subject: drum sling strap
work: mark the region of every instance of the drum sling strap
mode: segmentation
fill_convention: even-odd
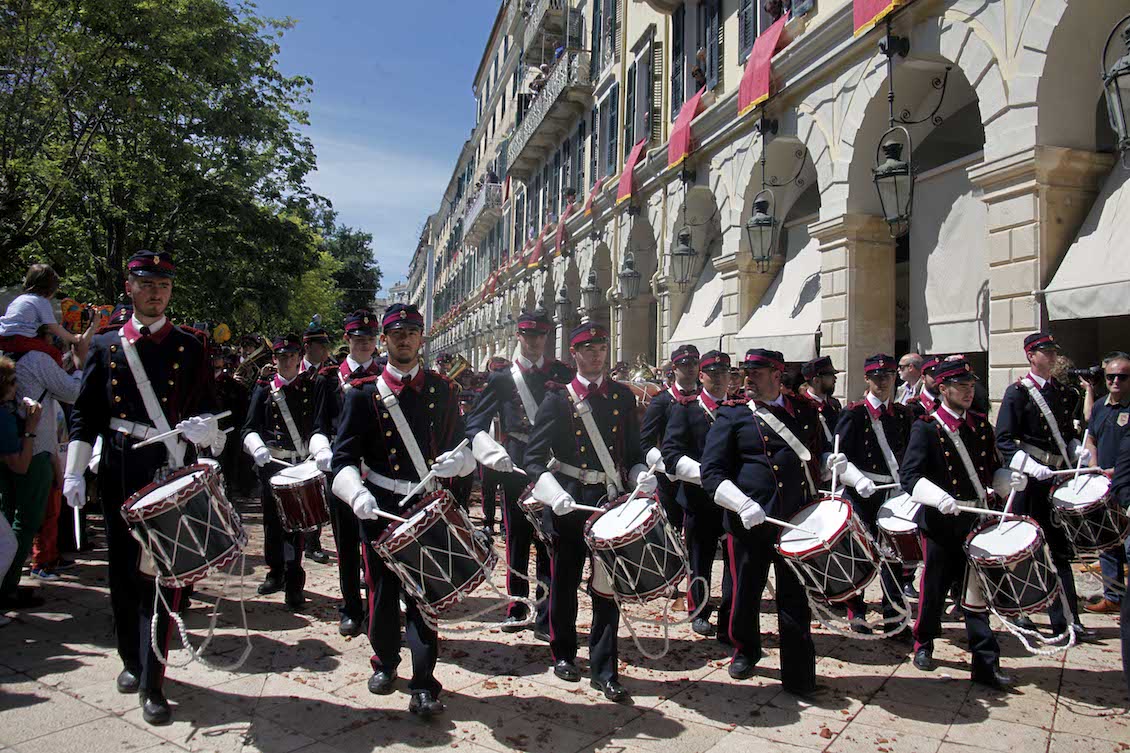
[[[533,426],[536,415],[538,409],[538,405],[525,381],[521,368],[516,362],[511,367],[511,372],[516,389],[520,399],[529,424]]]
[[[716,411],[711,410],[705,403],[702,399],[701,394],[696,398],[699,404],[707,416],[710,423],[713,423],[716,418]]]
[[[423,480],[430,474],[417,441],[399,405],[399,400],[385,380],[383,371],[376,381],[382,403],[389,412],[404,445],[408,452],[419,479]],[[435,481],[430,481],[427,487],[429,491],[434,491],[436,487]]]
[[[126,357],[127,363],[143,402],[146,413],[153,426],[162,434],[169,432],[171,428],[133,343],[127,337],[121,336],[122,350]],[[175,469],[183,466],[186,447],[178,441],[175,435],[162,440],[167,450],[167,461],[170,468]]]
[[[818,408],[817,411],[817,416],[825,436],[827,442],[832,443],[834,439],[833,435],[823,414]]]
[[[277,406],[282,417],[295,450],[297,454],[300,458],[304,458],[307,454],[307,449],[305,444],[298,429],[288,405],[285,394],[282,388],[277,388],[272,385],[271,390],[271,397]]]
[[[809,464],[812,458],[811,452],[768,408],[750,402],[750,407],[754,414],[763,420],[793,451],[801,461],[811,496],[817,495],[818,489],[812,476]]]
[[[605,474],[610,497],[621,494],[623,490],[619,473],[593,417],[591,405],[585,400],[581,400],[572,384],[568,384],[567,388],[575,409],[581,419],[589,439],[593,446]]]
[[[1072,461],[1057,422],[1047,402],[1034,381],[1028,375],[1019,380],[1025,387],[1031,399],[1037,406],[1049,427],[1058,450],[1064,459],[1066,467],[1071,467]]]
[[[877,418],[868,413],[874,432],[886,464],[895,483],[899,483],[899,466],[888,441],[881,421],[881,417]]]
[[[976,469],[966,447],[961,439],[958,431],[952,430],[938,414],[936,410],[932,415],[937,424],[942,428],[955,447],[970,480],[978,494],[979,499],[973,502],[974,506],[983,508],[987,507],[987,493],[977,474]]]

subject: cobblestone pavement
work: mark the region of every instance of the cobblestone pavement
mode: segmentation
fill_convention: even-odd
[[[437,675],[445,687],[446,715],[425,724],[408,714],[405,678],[391,696],[367,693],[370,651],[364,636],[346,640],[337,634],[336,566],[306,563],[308,606],[298,615],[285,610],[281,594],[258,598],[253,589],[264,573],[262,558],[248,555],[244,588],[253,652],[236,673],[193,664],[169,670],[166,691],[175,708],[173,724],[157,728],[144,724],[135,697],[117,694],[113,681],[120,667],[114,648],[101,537],[62,580],[40,585],[47,606],[20,614],[0,632],[0,750],[33,753],[163,750],[349,753],[375,750],[540,751],[669,751],[676,753],[859,751],[936,753],[994,751],[1123,751],[1130,747],[1129,701],[1121,674],[1117,616],[1085,617],[1100,639],[1055,658],[1029,656],[1014,637],[998,630],[1005,668],[1019,684],[1009,695],[981,689],[969,683],[963,626],[950,620],[936,651],[938,670],[922,674],[909,663],[909,643],[848,640],[817,629],[819,695],[804,701],[780,690],[774,604],[766,599],[761,626],[767,652],[753,678],[739,683],[728,678],[726,653],[717,642],[700,638],[683,625],[671,630],[671,652],[659,661],[644,658],[621,626],[621,675],[634,700],[633,705],[612,705],[586,683],[562,683],[549,670],[549,649],[529,633],[505,634],[480,622],[454,621],[445,626]],[[231,661],[242,649],[234,607],[228,604],[209,652],[215,662]],[[214,578],[202,584],[187,619],[198,645],[206,631],[210,604],[224,582]],[[252,539],[247,552],[261,553],[258,505],[240,500]],[[589,616],[581,595],[582,671]],[[481,587],[467,609],[486,607],[491,594]],[[1079,575],[1080,593],[1094,593],[1098,584]],[[649,652],[660,645],[655,637],[644,640]],[[333,542],[327,529],[322,540],[329,550]]]

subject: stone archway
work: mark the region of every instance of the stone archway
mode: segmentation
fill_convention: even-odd
[[[632,362],[641,355],[647,363],[655,365],[662,356],[658,351],[657,320],[658,301],[650,283],[656,272],[658,248],[654,230],[650,222],[643,213],[634,215],[626,213],[619,219],[626,224],[621,259],[621,266],[630,255],[640,276],[639,292],[636,299],[629,302],[623,299],[623,291],[620,286],[618,268],[613,284],[617,291],[615,309],[617,324],[616,349],[613,360]]]

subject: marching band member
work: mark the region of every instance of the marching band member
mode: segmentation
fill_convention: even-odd
[[[690,585],[687,598],[688,613],[700,610],[692,623],[693,631],[704,636],[717,635],[720,642],[730,645],[728,630],[733,595],[727,544],[723,549],[723,565],[722,599],[719,610],[716,629],[710,622],[710,600],[713,560],[720,541],[725,535],[722,509],[714,503],[702,488],[700,465],[707,435],[729,391],[731,361],[727,354],[713,349],[702,356],[699,365],[702,388],[696,395],[680,396],[678,402],[671,406],[662,448],[665,467],[671,469],[679,483],[678,500],[684,511],[684,533],[690,564]]]
[[[577,375],[569,384],[550,386],[534,421],[524,460],[529,477],[535,480],[533,495],[546,506],[544,523],[551,540],[552,576],[549,613],[551,643],[555,676],[570,682],[578,682],[576,621],[578,593],[587,552],[582,532],[590,513],[576,510],[575,504],[598,505],[638,486],[645,495],[656,490],[656,481],[643,464],[633,392],[607,375],[608,331],[601,323],[582,323],[570,335],[570,351],[577,365]],[[613,702],[624,702],[630,696],[618,680],[617,655],[618,605],[614,602],[609,575],[595,560],[589,588],[593,606],[593,620],[589,638],[591,684]],[[556,462],[551,472],[551,456]]]
[[[310,450],[319,469],[328,473],[332,463],[332,442],[337,433],[337,426],[345,393],[350,389],[353,381],[378,374],[380,369],[372,357],[376,348],[377,318],[369,309],[359,309],[344,319],[344,337],[348,345],[348,353],[339,364],[328,365],[318,371],[314,387],[313,432],[310,442]],[[364,617],[360,589],[361,555],[360,530],[358,520],[347,500],[341,500],[329,488],[328,497],[331,523],[338,554],[338,569],[341,594],[339,633],[343,636],[357,636],[360,632]]]
[[[312,387],[308,373],[301,371],[301,341],[295,333],[274,337],[271,346],[275,374],[265,381],[260,381],[252,392],[247,418],[243,428],[243,447],[258,469],[260,483],[264,539],[264,558],[269,571],[257,590],[261,596],[284,591],[286,605],[293,610],[299,610],[305,603],[304,593],[305,575],[302,565],[304,545],[302,532],[285,532],[270,481],[271,477],[286,465],[302,463],[306,460],[313,427]]]
[[[817,416],[828,447],[832,447],[833,435],[843,408],[841,404],[833,395],[836,385],[838,372],[834,367],[829,356],[821,356],[808,361],[802,368],[802,376],[808,384],[808,390],[800,393],[811,402],[817,411]]]
[[[1030,476],[1027,488],[1017,495],[1014,510],[1035,519],[1043,531],[1071,611],[1072,627],[1078,639],[1093,638],[1093,633],[1084,628],[1080,621],[1076,588],[1070,562],[1074,555],[1072,545],[1063,528],[1053,522],[1050,496],[1054,480],[1053,471],[1072,466],[1077,461],[1088,464],[1092,456],[1092,452],[1081,444],[1072,418],[1079,395],[1058,382],[1051,374],[1060,347],[1050,334],[1041,332],[1028,335],[1024,341],[1024,348],[1030,367],[1029,373],[1007,388],[998,409],[996,431],[997,446],[1007,467]],[[1056,599],[1047,607],[1053,633],[1061,634],[1068,628],[1068,621],[1061,600]],[[1027,617],[1016,623],[1028,629],[1035,627]]]
[[[684,524],[683,511],[677,500],[679,483],[671,480],[664,471],[661,448],[663,443],[670,409],[681,397],[692,397],[697,395],[699,390],[699,350],[693,345],[681,345],[672,353],[671,361],[674,371],[674,381],[661,392],[650,399],[641,422],[640,433],[641,450],[648,465],[659,464],[658,491],[660,502],[676,530],[682,530]]]
[[[557,360],[545,357],[546,337],[552,325],[544,310],[520,315],[517,324],[518,345],[512,365],[490,373],[485,386],[467,418],[467,436],[471,439],[474,456],[486,469],[501,474],[503,495],[503,525],[506,533],[507,589],[511,596],[524,598],[529,596],[529,582],[521,576],[528,574],[530,546],[534,545],[537,579],[540,584],[536,597],[543,602],[534,624],[535,637],[549,641],[548,600],[543,598],[549,589],[550,563],[544,544],[534,534],[532,526],[518,507],[519,500],[528,482],[526,477],[513,471],[522,465],[534,420],[547,392],[547,383],[566,384],[573,378],[571,370]],[[509,606],[503,632],[517,632],[527,617],[526,604],[514,600]],[[498,419],[504,445],[490,436],[491,424]]]
[[[737,680],[751,677],[761,656],[760,605],[771,563],[775,568],[780,640],[782,683],[786,690],[803,696],[815,692],[815,651],[811,633],[811,610],[804,588],[793,571],[775,550],[776,529],[763,525],[767,514],[786,521],[816,496],[824,438],[814,411],[805,401],[792,401],[780,393],[784,360],[781,352],[751,348],[743,360],[749,399],[724,402],[707,436],[701,463],[703,488],[726,513],[725,526],[729,536],[730,568],[734,595],[728,631],[734,647],[728,674]]]
[[[918,393],[905,404],[912,409],[918,417],[932,413],[936,410],[940,402],[940,398],[935,377],[935,370],[942,359],[938,356],[926,356],[922,365],[921,384]]]
[[[388,361],[381,373],[353,381],[346,392],[332,452],[333,492],[343,502],[350,505],[361,522],[365,576],[369,595],[368,636],[373,649],[368,690],[383,695],[393,692],[401,657],[400,599],[404,600],[407,644],[412,658],[409,712],[427,718],[445,711],[439,698],[442,687],[433,674],[438,654],[438,634],[425,620],[416,601],[405,592],[395,572],[377,555],[374,544],[389,524],[378,512],[402,514],[399,504],[404,495],[431,472],[441,480],[470,475],[477,465],[469,449],[453,450],[466,434],[457,400],[458,392],[451,380],[423,367],[419,355],[423,342],[423,317],[415,306],[399,303],[389,306],[382,319],[382,342],[388,349]],[[362,477],[362,462],[367,470]]]
[[[103,438],[99,482],[109,556],[109,582],[117,646],[123,669],[116,682],[119,693],[138,692],[144,720],[150,724],[167,724],[172,717],[163,690],[165,667],[154,652],[167,653],[171,622],[165,607],[179,609],[180,590],[157,586],[152,576],[140,572],[141,551],[120,512],[124,501],[160,476],[162,470],[179,467],[195,458],[195,447],[209,448],[215,456],[222,452],[226,439],[211,414],[215,407],[214,384],[205,346],[197,338],[171,323],[164,315],[172,293],[175,265],[169,253],[140,251],[128,260],[126,290],[133,303],[133,313],[120,328],[107,330],[93,338],[78,398],[74,404],[63,491],[70,506],[80,508],[86,500],[85,474],[96,438]],[[182,433],[136,451],[132,445],[170,429],[170,424]],[[155,630],[150,630],[157,587],[164,591]]]
[[[959,500],[966,505],[987,507],[990,493],[1007,495],[1011,488],[1022,489],[1027,481],[1021,473],[997,472],[1001,467],[994,432],[986,417],[971,411],[976,377],[965,358],[942,361],[934,370],[941,401],[936,410],[913,423],[900,476],[902,487],[922,506],[916,519],[923,536],[924,561],[917,620],[914,627],[915,649],[913,664],[922,671],[932,671],[934,640],[941,635],[941,620],[945,598],[956,582],[967,598],[960,600],[972,658],[972,681],[997,688],[1006,688],[1013,681],[999,669],[1000,648],[990,627],[987,610],[969,608],[984,599],[964,553],[964,540],[981,519],[957,509]]]
[[[331,367],[336,365],[330,355],[330,343],[328,334],[320,323],[320,317],[316,315],[302,336],[303,356],[300,368],[313,381],[323,367]],[[322,529],[319,525],[316,530],[304,535],[305,554],[310,559],[320,564],[329,563],[329,555],[322,547],[320,541]]]

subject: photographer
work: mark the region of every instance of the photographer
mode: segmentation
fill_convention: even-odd
[[[1127,434],[1126,428],[1130,425],[1130,355],[1117,350],[1103,358],[1102,372],[1108,392],[1105,398],[1095,400],[1093,383],[1085,377],[1080,378],[1087,393],[1087,401],[1094,404],[1089,413],[1088,428],[1090,432],[1087,442],[1093,457],[1092,464],[1108,470],[1115,468],[1121,438]],[[1103,595],[1096,603],[1083,605],[1086,610],[1093,613],[1108,614],[1118,613],[1121,609],[1123,576],[1126,554],[1124,547],[1116,547],[1100,554],[1099,563],[1103,579]]]

